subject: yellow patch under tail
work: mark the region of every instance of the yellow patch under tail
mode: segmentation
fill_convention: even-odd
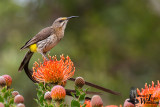
[[[33,52],[37,52],[37,45],[35,44],[33,44],[29,46],[30,51]]]

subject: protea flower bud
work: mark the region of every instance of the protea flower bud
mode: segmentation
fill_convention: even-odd
[[[53,87],[51,91],[51,95],[52,99],[56,101],[57,100],[63,100],[64,99],[66,95],[66,91],[65,90],[62,86],[58,85],[57,85]]]
[[[4,87],[6,84],[5,78],[1,76],[0,77],[0,87]]]
[[[19,93],[18,91],[13,91],[12,94],[14,98],[16,96],[20,94]]]
[[[25,105],[21,103],[19,103],[19,105],[18,103],[16,107],[25,107]]]
[[[100,96],[98,95],[94,95],[91,100],[91,103],[92,107],[103,107],[103,102]]]
[[[84,85],[85,84],[85,80],[81,77],[77,77],[75,81],[75,85],[80,88],[82,88]]]
[[[49,104],[50,104],[52,99],[51,94],[51,92],[47,91],[44,96],[44,98],[48,103]]]
[[[23,103],[24,103],[24,97],[21,95],[17,95],[16,97],[15,95],[14,101],[16,104]]]
[[[11,76],[7,75],[1,75],[5,78],[8,89],[10,87],[12,83],[12,79]]]
[[[51,92],[47,91],[44,96],[44,99],[49,100],[51,100],[52,99],[51,94]]]
[[[126,99],[124,103],[124,107],[135,107],[135,105],[130,102],[129,101],[128,103],[129,99]]]
[[[5,107],[3,103],[0,102],[0,107]]]

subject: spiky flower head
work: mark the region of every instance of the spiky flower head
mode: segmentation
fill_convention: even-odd
[[[19,103],[19,105],[18,103],[16,107],[24,107],[26,106],[22,103]]]
[[[51,94],[51,92],[47,91],[44,96],[44,99],[49,100],[51,100],[52,99]]]
[[[86,104],[86,106],[84,107],[93,107],[91,105],[91,101],[89,100],[85,100],[84,104]]]
[[[84,104],[87,105],[84,107],[93,107],[91,105],[91,101],[89,100],[85,100]],[[79,106],[82,107],[82,105]]]
[[[94,95],[91,100],[91,103],[92,107],[103,107],[103,102],[100,96],[98,95]]]
[[[141,92],[138,88],[137,91],[138,96],[139,96],[141,97],[137,97],[137,98],[140,102],[142,97],[141,96],[143,96],[143,99],[147,99],[147,98],[151,97],[149,101],[148,100],[144,103],[146,104],[141,104],[139,103],[135,105],[137,106],[141,106],[146,107],[150,106],[157,107],[157,103],[160,99],[160,97],[156,96],[159,95],[160,85],[159,81],[157,81],[157,85],[156,86],[152,80],[152,85],[149,84],[148,86],[146,82],[144,90],[142,87]],[[156,101],[155,99],[156,97]]]
[[[14,101],[16,104],[23,103],[24,103],[24,97],[22,95],[18,95],[14,97]]]
[[[160,102],[160,88],[158,88],[153,94],[153,98],[157,98]]]
[[[62,86],[58,85],[57,85],[53,87],[51,91],[51,95],[52,99],[56,101],[57,100],[63,100],[64,99],[66,95],[66,91],[65,90]]]
[[[4,87],[6,84],[5,78],[1,76],[0,77],[0,87]]]
[[[89,100],[85,100],[84,104],[87,105],[84,107],[93,107],[91,105],[91,101]],[[81,105],[80,107],[82,107]]]
[[[3,103],[0,102],[0,107],[5,107]]]
[[[126,99],[124,103],[124,107],[135,107],[135,105],[128,101],[131,99]]]
[[[58,61],[56,56],[53,56],[52,59],[50,55],[49,57],[50,57],[49,61],[44,59],[42,64],[40,61],[39,63],[35,62],[34,64],[33,71],[33,76],[36,80],[40,82],[51,83],[56,83],[58,84],[67,80],[73,76],[75,71],[75,68],[73,63],[69,57],[67,55],[66,59],[62,54],[60,57],[61,59],[59,60]]]
[[[19,93],[18,91],[13,91],[12,94],[14,98],[16,96],[20,94]]]
[[[5,78],[8,89],[10,87],[12,83],[12,79],[11,76],[7,75],[1,75]]]
[[[82,88],[84,86],[85,82],[85,80],[81,77],[77,77],[75,80],[75,85],[80,88]]]

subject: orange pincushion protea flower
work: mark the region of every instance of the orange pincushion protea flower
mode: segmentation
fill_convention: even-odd
[[[90,100],[87,100],[83,103],[87,105],[84,107],[92,107],[91,104]]]
[[[158,99],[159,101],[160,99],[160,88],[158,89],[153,93],[153,97]]]
[[[92,107],[91,102],[90,100],[85,100],[84,104],[86,104],[86,106],[84,107]],[[115,105],[109,105],[107,106],[101,106],[104,107],[122,107],[122,105],[119,106]],[[82,107],[81,105],[80,107]]]
[[[152,80],[152,85],[149,84],[149,88],[146,82],[145,87],[145,89],[142,88],[141,91],[141,93],[139,89],[137,89],[137,93],[138,95],[137,100],[138,98],[139,102],[138,104],[135,104],[139,107],[139,106],[146,107],[150,106],[151,107],[157,107],[157,103],[160,99],[160,96],[157,95],[160,95],[160,85],[159,81],[157,81],[157,85],[154,85],[154,83]],[[151,99],[149,101],[144,99],[150,99],[149,98]],[[145,100],[145,102],[144,104],[144,100]]]
[[[60,55],[61,59],[58,61],[56,56],[53,56],[52,59],[50,55],[49,58],[50,56],[50,60],[48,61],[44,59],[43,61],[45,62],[41,63],[40,61],[39,65],[36,61],[34,64],[33,71],[33,76],[36,80],[40,82],[51,83],[60,83],[65,81],[70,78],[74,75],[75,69],[74,65],[70,58],[67,55],[66,59],[62,54],[61,57]]]
[[[93,107],[91,105],[91,101],[89,100],[85,100],[84,104],[86,104],[86,106],[84,107]],[[81,105],[80,107],[82,107]]]

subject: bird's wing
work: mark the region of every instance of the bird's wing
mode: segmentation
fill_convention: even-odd
[[[52,32],[52,28],[51,27],[47,27],[43,29],[36,35],[31,39],[25,43],[25,44],[22,48],[21,46],[21,50],[26,48],[33,44],[45,39],[49,36],[50,36]]]

